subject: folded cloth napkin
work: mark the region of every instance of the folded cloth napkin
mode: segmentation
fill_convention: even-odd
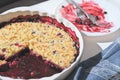
[[[80,63],[78,68],[74,77],[74,80],[120,80],[120,37],[118,38],[108,47],[102,51],[97,55],[87,60]]]

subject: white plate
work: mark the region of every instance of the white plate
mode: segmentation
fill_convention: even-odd
[[[69,73],[70,75],[70,73],[75,67],[76,66],[77,66],[80,60],[82,54],[83,48],[83,39],[80,32],[78,30],[75,26],[68,21],[60,17],[59,18],[55,16],[49,14],[45,14],[45,15],[56,18],[59,22],[63,22],[64,25],[72,29],[76,34],[76,35],[79,39],[80,46],[79,51],[79,55],[74,63],[71,64],[71,66],[65,69],[61,72],[53,75],[49,77],[44,77],[40,79],[36,79],[39,80],[56,80],[54,79],[59,80],[63,80]],[[19,14],[20,16],[20,13],[25,13],[23,12],[25,11],[30,11],[28,10],[33,11],[29,9],[31,9],[31,7],[25,7],[24,6],[24,11],[21,12],[19,12]],[[16,79],[12,79],[7,77],[0,76],[0,79],[7,80],[16,80]],[[8,11],[12,13],[8,13],[12,15],[15,15],[13,14],[17,12],[12,11]],[[17,7],[17,10],[21,10],[23,9],[23,7],[19,7],[19,9]],[[44,15],[43,13],[39,12],[39,13],[41,16]],[[33,12],[29,12],[29,14],[33,14]],[[3,16],[3,20],[4,19],[3,15],[0,15],[2,18]],[[18,80],[23,80],[21,79],[17,79]],[[8,14],[4,14],[4,16],[6,15]],[[11,17],[10,15],[9,18]],[[12,10],[14,10],[13,8]],[[33,80],[32,78],[31,80]],[[36,80],[35,78],[34,80]],[[34,12],[34,9],[33,10]]]
[[[109,22],[113,22],[114,26],[108,30],[110,30],[110,32],[103,32],[105,33],[101,32],[93,32],[81,31],[88,36],[101,36],[109,34],[114,32],[120,28],[120,12],[119,8],[114,5],[113,4],[108,1],[110,0],[93,0],[94,2],[99,4],[102,9],[105,9],[103,10],[108,12],[107,13],[105,16],[105,20]],[[57,17],[62,17],[62,16],[59,10],[64,4],[64,6],[69,4],[65,1],[63,1],[58,7],[56,10]],[[83,1],[81,0],[74,0],[78,3],[81,3]]]

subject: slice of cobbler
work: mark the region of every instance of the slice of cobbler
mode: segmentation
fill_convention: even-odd
[[[42,16],[36,15],[30,16],[32,15],[28,15],[26,16],[19,16],[16,18],[11,19],[10,21],[1,23],[0,26],[1,27],[0,32],[0,75],[15,78],[21,78],[26,79],[35,78],[39,78],[53,75],[53,74],[61,72],[64,69],[68,67],[73,63],[77,56],[79,52],[78,50],[79,48],[79,44],[78,39],[73,31],[57,21],[57,20],[47,16]]]

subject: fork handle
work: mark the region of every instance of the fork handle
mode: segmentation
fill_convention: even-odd
[[[71,0],[65,0],[69,3],[74,5],[73,6],[77,9],[81,9],[80,10],[87,18],[89,18],[89,16],[85,10],[78,5],[75,1]]]

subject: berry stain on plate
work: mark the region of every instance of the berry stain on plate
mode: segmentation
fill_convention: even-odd
[[[96,17],[97,21],[97,22],[99,25],[94,24],[90,21],[86,21],[84,22],[79,18],[78,18],[76,14],[75,9],[72,4],[69,4],[65,6],[62,6],[62,8],[60,10],[62,16],[67,19],[71,22],[81,31],[90,32],[92,33],[97,32],[102,33],[106,33],[110,32],[110,28],[112,28],[114,24],[113,23],[113,22],[106,21],[105,19],[105,15],[109,14],[107,13],[108,12],[103,10],[105,9],[103,9],[99,6],[100,5],[96,3],[91,0],[90,1],[86,1],[82,0],[82,3],[78,3],[78,5],[82,7],[86,12]]]

